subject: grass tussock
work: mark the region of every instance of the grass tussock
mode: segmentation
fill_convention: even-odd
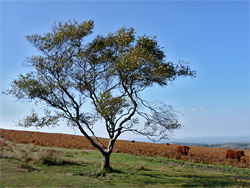
[[[29,167],[30,164],[39,165],[46,165],[50,166],[61,165],[82,165],[84,161],[77,159],[71,158],[69,157],[73,157],[76,155],[80,154],[82,155],[88,153],[84,151],[72,152],[74,151],[66,151],[64,152],[56,149],[46,148],[41,149],[41,147],[33,145],[27,145],[9,142],[1,138],[1,149],[0,158],[10,159],[14,159],[20,162],[21,164],[20,168],[22,169],[22,168],[26,166]]]
[[[62,163],[64,160],[62,154],[62,152],[52,149],[46,149],[41,152],[37,153],[33,159],[33,161],[35,164],[42,165],[57,165],[62,164]]]

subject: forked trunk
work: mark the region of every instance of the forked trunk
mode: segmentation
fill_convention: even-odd
[[[108,172],[112,172],[113,170],[111,166],[110,165],[110,157],[111,153],[103,153],[103,157],[102,161],[101,172],[105,172],[103,173]]]

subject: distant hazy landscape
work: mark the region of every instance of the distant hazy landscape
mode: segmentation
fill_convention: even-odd
[[[184,142],[189,143],[206,144],[217,144],[234,143],[250,143],[250,137],[246,135],[244,136],[232,136],[234,137],[229,136],[211,137],[202,137],[184,138],[177,138],[169,141],[174,142]]]
[[[167,140],[160,141],[160,143],[167,143],[167,142],[172,144],[183,145],[193,146],[210,147],[226,148],[239,149],[250,149],[250,137],[246,135],[244,136],[237,136],[229,137],[231,136],[213,137],[194,137],[178,138]],[[145,138],[141,138],[143,139],[133,139],[137,141],[150,142],[152,142]]]

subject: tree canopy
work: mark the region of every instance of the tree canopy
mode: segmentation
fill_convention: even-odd
[[[141,36],[137,36],[133,28],[122,27],[114,33],[110,33],[105,36],[98,35],[90,42],[84,42],[88,35],[92,34],[95,23],[91,20],[78,23],[75,21],[70,20],[64,23],[63,22],[55,23],[49,32],[42,35],[38,34],[33,34],[26,37],[29,42],[42,53],[27,58],[26,64],[32,67],[32,71],[24,75],[20,74],[18,78],[12,82],[11,89],[4,93],[13,95],[20,99],[42,104],[45,108],[45,117],[39,117],[33,110],[31,115],[20,121],[20,124],[27,127],[32,126],[40,127],[47,126],[54,126],[62,119],[67,120],[69,126],[78,127],[82,133],[104,156],[103,169],[112,169],[109,165],[109,156],[112,152],[116,139],[124,132],[129,131],[149,137],[153,137],[161,139],[168,137],[168,133],[181,126],[175,113],[171,106],[161,103],[151,103],[142,98],[140,94],[146,89],[155,85],[159,85],[163,87],[173,83],[178,77],[191,76],[195,76],[195,71],[191,70],[188,63],[182,61],[177,64],[165,61],[165,55],[163,50],[158,44],[156,37],[152,37],[145,35]],[[108,146],[103,145],[95,134],[93,128],[98,120],[103,120],[103,125],[106,128],[110,141]],[[140,125],[144,124],[143,128],[139,129]]]

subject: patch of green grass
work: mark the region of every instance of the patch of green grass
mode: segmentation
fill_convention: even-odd
[[[6,146],[2,148],[1,166],[0,187],[227,187],[244,186],[249,187],[250,183],[249,175],[250,169],[244,168],[236,168],[228,166],[213,165],[194,163],[178,160],[173,160],[165,158],[128,155],[129,154],[113,153],[111,156],[111,166],[120,173],[106,173],[105,176],[97,176],[101,163],[102,156],[98,151],[57,148],[48,148],[39,146],[35,146],[27,144],[18,144],[8,143],[8,147]],[[54,163],[35,163],[34,160],[37,155],[45,151],[53,151],[60,154],[60,160]],[[23,160],[24,156],[30,160]],[[71,163],[64,162],[69,160]]]

